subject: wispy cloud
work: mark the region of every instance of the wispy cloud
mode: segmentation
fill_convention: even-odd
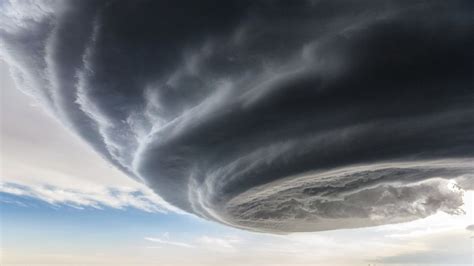
[[[0,192],[12,195],[34,198],[48,203],[55,206],[62,205],[68,206],[80,209],[87,207],[101,209],[105,207],[117,209],[134,208],[142,210],[146,212],[167,212],[174,209],[166,204],[162,199],[147,188],[141,188],[105,186],[97,186],[89,188],[80,187],[76,189],[64,188],[49,184],[22,184],[10,182],[0,182]]]
[[[242,242],[242,239],[235,237],[215,237],[204,235],[195,240],[195,241],[201,245],[202,245],[212,249],[218,249],[233,250],[235,249],[235,245]]]
[[[233,251],[237,250],[237,245],[243,242],[243,239],[236,236],[215,236],[203,235],[193,238],[188,241],[179,241],[173,240],[168,232],[164,232],[160,237],[144,237],[145,240],[160,244],[159,246],[149,246],[146,248],[161,248],[167,245],[178,247],[191,248],[197,248],[205,250],[224,251]]]
[[[196,246],[183,242],[170,241],[169,239],[169,235],[166,233],[165,233],[162,238],[152,237],[145,237],[144,239],[152,242],[161,244],[187,248],[193,248]],[[158,246],[157,248],[159,248]]]
[[[16,200],[12,200],[0,198],[0,203],[9,204],[18,205],[16,206],[24,207],[28,207],[28,205],[20,201]]]

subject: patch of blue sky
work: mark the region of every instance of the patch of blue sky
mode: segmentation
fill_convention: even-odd
[[[232,229],[188,215],[172,213],[152,213],[130,207],[119,209],[104,207],[100,209],[89,207],[78,208],[67,204],[52,204],[30,197],[0,193],[1,233],[1,243],[4,248],[25,247],[35,248],[48,246],[52,248],[69,246],[80,247],[92,246],[99,247],[106,247],[113,243],[115,247],[122,246],[142,246],[147,244],[144,237],[157,236],[165,234],[173,235],[176,239],[186,240],[194,238],[199,235],[216,235],[229,234],[236,230]]]

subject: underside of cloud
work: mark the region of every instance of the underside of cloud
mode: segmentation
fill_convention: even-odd
[[[474,188],[474,89],[473,84],[474,10],[473,1],[140,1],[44,1],[3,1],[0,5],[0,54],[10,65],[18,87],[36,98],[45,108],[92,145],[95,150],[131,177],[143,182],[174,206],[202,217],[244,229],[279,233],[361,227],[414,220],[442,211],[452,214],[461,213],[463,191]]]

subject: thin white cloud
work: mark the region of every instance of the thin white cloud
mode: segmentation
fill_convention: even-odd
[[[118,209],[133,208],[139,209],[148,212],[166,212],[173,209],[168,208],[166,203],[149,189],[145,187],[141,188],[129,187],[97,186],[88,188],[80,187],[77,189],[64,188],[48,184],[25,184],[6,182],[0,182],[0,192],[13,195],[32,198],[46,202],[53,205],[65,205],[79,209],[86,207],[101,209],[105,207]]]
[[[20,201],[14,200],[4,199],[0,198],[0,203],[9,204],[18,205],[16,206],[24,207],[28,207],[28,205]]]
[[[242,241],[242,239],[235,237],[215,237],[204,235],[196,239],[196,241],[200,246],[204,246],[212,249],[216,249],[223,250],[221,249],[229,250],[233,250],[237,247],[234,246]]]
[[[144,237],[145,240],[160,244],[159,246],[148,246],[145,248],[162,248],[167,245],[171,246],[189,248],[197,248],[201,250],[224,251],[234,251],[238,250],[238,245],[242,243],[243,239],[239,237],[235,236],[216,236],[202,235],[198,237],[191,239],[188,241],[180,241],[172,240],[170,236],[169,232],[165,232],[159,237]]]
[[[196,246],[187,243],[181,242],[177,242],[168,240],[165,236],[165,238],[147,237],[144,237],[145,240],[157,243],[166,245],[170,245],[180,247],[189,248],[193,248]]]

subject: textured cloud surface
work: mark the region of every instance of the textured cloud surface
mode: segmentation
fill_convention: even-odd
[[[142,181],[170,203],[188,212],[233,226],[253,230],[273,232],[311,231],[358,227],[414,220],[441,211],[459,215],[463,191],[474,187],[474,89],[473,84],[474,10],[473,1],[89,1],[3,1],[0,5],[1,57],[10,64],[18,86],[33,96],[64,123],[92,145],[98,152],[131,177]]]

